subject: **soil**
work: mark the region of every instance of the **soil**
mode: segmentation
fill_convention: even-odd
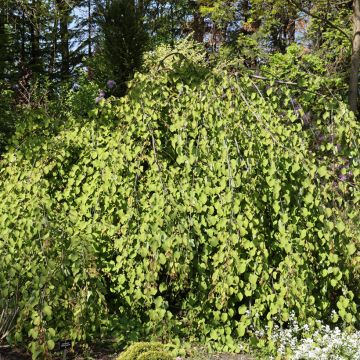
[[[13,349],[6,347],[0,347],[0,360],[27,360],[32,358],[27,355],[27,354],[22,351],[18,349]]]

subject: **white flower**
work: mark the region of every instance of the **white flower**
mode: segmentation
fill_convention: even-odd
[[[272,339],[277,345],[277,357],[284,355],[291,349],[292,355],[291,360],[360,360],[360,331],[354,332],[350,334],[342,330],[338,327],[332,328],[328,325],[323,325],[320,321],[316,321],[317,330],[310,334],[311,329],[308,323],[300,327],[294,314],[292,313],[289,320],[289,328],[285,329],[274,326]]]

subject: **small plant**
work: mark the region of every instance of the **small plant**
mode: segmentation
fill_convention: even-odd
[[[173,357],[170,352],[168,352],[166,348],[163,344],[154,342],[139,342],[132,345],[116,359],[119,360],[173,360]]]
[[[171,354],[165,351],[160,351],[155,350],[151,351],[148,351],[141,354],[137,359],[138,360],[172,360],[174,359]]]

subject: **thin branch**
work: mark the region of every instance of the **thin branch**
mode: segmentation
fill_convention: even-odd
[[[280,80],[271,79],[263,76],[257,75],[249,75],[253,78],[268,81],[274,81],[276,83],[289,85],[294,86],[300,87],[302,90],[303,88],[298,85],[300,84],[296,84],[298,83],[288,81]]]
[[[342,1],[334,2],[333,5],[338,6],[347,5],[351,2],[348,0],[344,0],[346,1]]]
[[[262,80],[265,81],[274,82],[278,84],[287,85],[295,87],[303,91],[304,91],[315,94],[317,95],[326,97],[327,96],[326,94],[322,94],[318,92],[310,90],[308,88],[301,86],[297,83],[289,81],[279,80],[274,79],[265,77],[264,76],[256,75],[249,74],[250,77],[256,79]]]

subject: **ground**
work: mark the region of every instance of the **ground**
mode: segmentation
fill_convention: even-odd
[[[209,354],[200,351],[196,351],[193,356],[186,359],[193,360],[251,360],[255,359],[247,355],[235,354],[219,353],[213,354]],[[93,350],[88,356],[76,355],[69,353],[66,357],[67,360],[115,360],[118,354],[103,352],[100,350]],[[0,360],[30,360],[31,356],[26,354],[25,352],[18,349],[2,348],[0,346]],[[63,359],[63,356],[60,356],[59,359]]]

